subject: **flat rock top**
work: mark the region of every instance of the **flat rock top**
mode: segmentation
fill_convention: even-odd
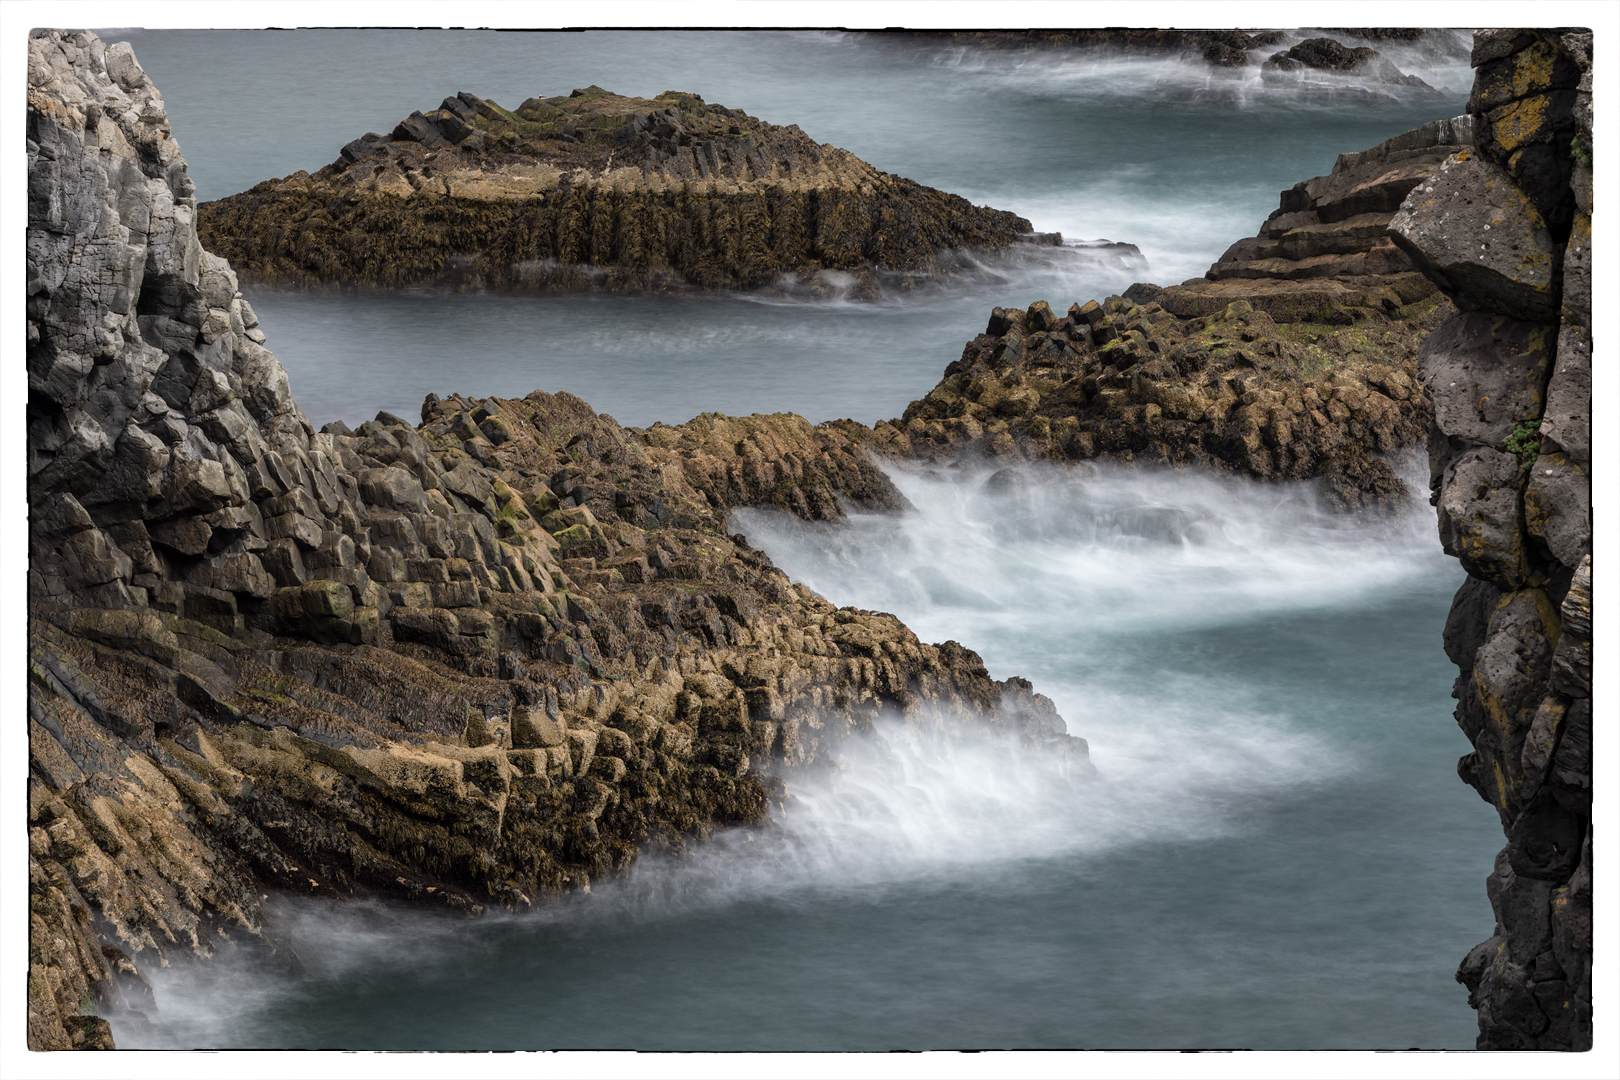
[[[465,92],[446,98],[436,110],[413,113],[385,135],[370,133],[344,146],[340,158],[312,176],[302,173],[256,186],[254,193],[307,184],[407,196],[419,190],[477,199],[525,198],[570,183],[599,184],[624,190],[658,189],[697,181],[724,190],[771,184],[790,189],[829,188],[853,189],[887,180],[887,176],[846,151],[816,142],[795,125],[778,126],[687,92],[667,91],[652,98],[622,96],[593,85],[565,95],[529,98],[512,110]]]

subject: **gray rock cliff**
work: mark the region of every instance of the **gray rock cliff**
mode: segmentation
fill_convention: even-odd
[[[1446,652],[1458,667],[1456,719],[1475,747],[1458,764],[1459,775],[1498,811],[1508,841],[1485,884],[1496,919],[1495,932],[1466,956],[1457,974],[1479,1015],[1478,1049],[1590,1049],[1592,1045],[1592,556],[1590,450],[1592,144],[1590,31],[1577,30],[1481,30],[1474,39],[1475,86],[1470,102],[1475,146],[1456,152],[1409,195],[1389,226],[1396,242],[1461,311],[1426,339],[1418,363],[1435,408],[1430,438],[1431,486],[1443,544],[1470,575],[1457,595],[1445,631]]]

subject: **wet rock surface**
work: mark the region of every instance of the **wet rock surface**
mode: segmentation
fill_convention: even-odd
[[[889,614],[834,606],[795,584],[724,524],[732,507],[771,504],[810,520],[903,504],[854,433],[789,416],[701,417],[677,428],[625,429],[568,394],[477,400],[429,397],[418,424],[390,415],[315,432],[301,414],[230,265],[199,242],[192,190],[158,95],[126,45],[107,47],[92,34],[43,31],[30,39],[28,238],[30,1048],[112,1047],[105,1014],[153,1009],[143,967],[235,946],[282,949],[259,906],[272,890],[327,897],[384,896],[474,914],[494,904],[516,909],[622,868],[647,846],[679,851],[717,826],[761,821],[787,794],[776,771],[825,763],[840,739],[886,712],[942,733],[997,730],[1089,771],[1084,745],[1025,680],[993,681],[977,655],[953,642],[925,644]]]
[[[1591,616],[1590,358],[1592,347],[1590,276],[1591,35],[1588,31],[1508,30],[1477,31],[1473,56],[1476,79],[1470,103],[1476,146],[1459,151],[1408,197],[1391,225],[1401,246],[1462,311],[1425,341],[1419,367],[1435,408],[1430,440],[1432,499],[1439,509],[1441,541],[1471,575],[1455,600],[1446,633],[1447,651],[1459,668],[1456,719],[1475,748],[1458,763],[1458,774],[1499,812],[1507,843],[1486,883],[1497,925],[1492,936],[1469,953],[1456,973],[1479,1017],[1479,1048],[1587,1050],[1592,1047]]]
[[[839,275],[855,275],[857,298],[873,298],[885,289],[909,290],[973,272],[968,252],[994,253],[1031,234],[1028,220],[883,172],[842,149],[816,142],[795,125],[777,126],[686,92],[668,91],[652,99],[624,97],[591,85],[566,96],[528,99],[512,110],[465,92],[446,99],[438,110],[414,113],[387,134],[370,133],[345,145],[336,161],[312,174],[297,173],[197,208],[201,240],[251,282],[392,287],[432,283],[462,288],[660,290],[694,287],[826,293]]]

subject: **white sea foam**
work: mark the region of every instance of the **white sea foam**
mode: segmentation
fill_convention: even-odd
[[[1289,30],[1278,44],[1251,50],[1246,66],[1215,69],[1197,55],[1146,54],[1101,48],[1085,49],[983,50],[949,46],[932,50],[934,65],[973,78],[979,87],[991,85],[1044,98],[1153,98],[1191,103],[1226,103],[1238,108],[1335,109],[1355,101],[1410,99],[1424,92],[1422,88],[1378,82],[1364,74],[1311,71],[1302,79],[1281,79],[1262,75],[1262,64],[1275,52],[1284,51],[1306,39],[1329,36],[1352,48],[1368,44],[1405,74],[1417,76],[1435,90],[1455,89],[1465,95],[1473,80],[1469,59],[1472,32],[1465,30],[1436,30],[1417,42],[1371,42],[1325,31]]]
[[[148,971],[159,1009],[144,1021],[114,1015],[114,1036],[125,1049],[267,1044],[289,1037],[274,1017],[278,1010],[355,982],[375,982],[379,968],[397,978],[430,979],[435,970],[497,963],[504,948],[524,948],[534,935],[558,932],[615,934],[627,927],[694,917],[723,925],[727,910],[741,903],[813,908],[847,899],[870,903],[968,881],[999,880],[1008,885],[1057,861],[1072,866],[1121,847],[1145,842],[1209,840],[1242,826],[1233,810],[1269,786],[1295,786],[1336,755],[1322,740],[1285,732],[1268,718],[1242,717],[1243,734],[1211,741],[1203,721],[1200,734],[1182,727],[1184,718],[1160,717],[1158,738],[1183,745],[1179,754],[1130,748],[1097,777],[1000,740],[942,741],[914,733],[892,719],[845,743],[834,767],[789,776],[789,793],[765,827],[723,830],[684,858],[646,857],[624,878],[597,883],[593,892],[518,915],[497,912],[475,922],[372,903],[337,905],[280,899],[267,908],[276,933],[296,954],[298,968],[227,953],[209,963],[186,962]]]
[[[808,525],[774,511],[738,510],[732,523],[768,551],[791,575],[839,602],[894,610],[913,625],[943,629],[961,621],[963,611],[999,630],[998,620],[1081,620],[1096,632],[1223,622],[1254,613],[1354,602],[1369,592],[1432,569],[1433,517],[1419,505],[1391,520],[1371,522],[1330,511],[1309,484],[1261,484],[1194,471],[1097,465],[1074,470],[1027,463],[1010,468],[971,462],[945,469],[893,468],[891,477],[916,510],[900,516],[855,514],[844,526]]]

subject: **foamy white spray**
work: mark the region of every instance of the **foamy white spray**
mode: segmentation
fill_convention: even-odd
[[[1008,468],[968,463],[946,469],[894,469],[891,477],[916,510],[899,516],[854,514],[846,526],[809,525],[770,510],[739,510],[732,522],[794,577],[837,602],[893,611],[926,640],[959,639],[984,655],[993,672],[1027,675],[1056,702],[1073,730],[1092,741],[1093,756],[1112,775],[1151,785],[1175,759],[1178,744],[1198,746],[1172,767],[1172,787],[1183,791],[1181,769],[1195,770],[1212,784],[1243,760],[1243,783],[1259,775],[1290,776],[1282,761],[1262,761],[1267,754],[1310,754],[1287,716],[1272,715],[1265,687],[1221,675],[1219,666],[1154,655],[1161,630],[1233,627],[1290,613],[1354,608],[1370,598],[1420,581],[1442,569],[1431,511],[1419,504],[1387,520],[1347,516],[1322,505],[1316,488],[1306,484],[1260,484],[1201,472],[1094,466],[1060,469],[1035,464]]]
[[[498,913],[474,923],[369,905],[275,904],[271,916],[304,965],[297,976],[219,962],[151,972],[161,1010],[150,1024],[114,1020],[121,1046],[214,1045],[249,1037],[262,1015],[318,986],[340,986],[381,964],[405,972],[492,959],[509,936],[655,923],[758,902],[814,906],[843,895],[870,896],[1000,875],[1011,881],[1057,863],[1083,875],[1087,861],[1132,844],[1206,840],[1243,831],[1257,808],[1358,768],[1355,756],[1322,731],[1265,699],[1264,690],[1170,658],[1132,656],[1158,627],[1231,624],[1311,607],[1353,607],[1369,592],[1433,569],[1432,521],[1424,511],[1370,524],[1324,510],[1307,485],[1262,485],[1195,474],[1101,467],[1073,469],[966,467],[891,474],[916,509],[898,516],[856,515],[840,526],[812,526],[764,511],[740,511],[732,521],[792,574],[835,600],[895,610],[926,639],[956,638],[983,653],[996,675],[1031,674],[1089,744],[1100,773],[1090,778],[1045,754],[993,739],[944,740],[887,718],[840,749],[835,766],[788,775],[788,795],[764,827],[722,831],[683,859],[649,856],[622,879],[599,883],[593,893],[518,916]]]

